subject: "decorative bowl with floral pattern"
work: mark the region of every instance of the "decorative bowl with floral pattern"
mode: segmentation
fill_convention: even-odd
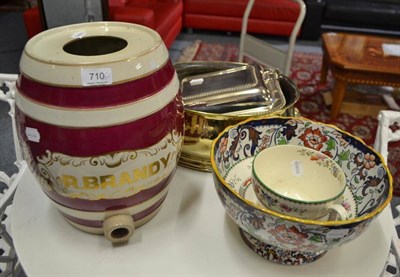
[[[312,262],[323,256],[328,250],[354,240],[363,233],[372,221],[390,203],[393,188],[391,175],[381,155],[358,138],[332,125],[328,125],[300,117],[267,117],[260,119],[250,119],[226,128],[213,142],[211,152],[211,161],[215,186],[219,197],[228,214],[239,227],[243,239],[255,252],[271,261],[283,264],[294,265]],[[299,145],[314,149],[332,158],[344,171],[346,178],[346,187],[342,204],[348,211],[348,220],[337,220],[334,212],[319,220],[303,219],[274,211],[267,208],[258,200],[251,183],[252,162],[256,154],[266,148],[284,144]]]

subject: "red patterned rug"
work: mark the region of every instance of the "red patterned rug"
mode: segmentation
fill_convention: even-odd
[[[355,115],[345,113],[341,113],[336,120],[331,120],[329,107],[325,104],[323,93],[332,90],[333,81],[329,74],[327,84],[320,85],[320,71],[322,60],[322,55],[315,53],[311,53],[295,52],[293,56],[290,78],[296,83],[300,91],[300,98],[296,106],[299,110],[301,115],[308,118],[325,123],[333,124],[346,131],[363,139],[369,145],[373,146],[378,122],[376,117]],[[235,44],[212,44],[198,41],[192,46],[185,50],[179,61],[237,61],[238,51],[238,46]],[[395,195],[400,196],[400,141],[389,143],[388,165],[394,179]]]

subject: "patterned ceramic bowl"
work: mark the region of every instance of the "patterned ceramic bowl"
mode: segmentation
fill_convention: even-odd
[[[389,203],[392,197],[392,177],[382,157],[373,149],[357,138],[331,125],[326,125],[303,118],[281,117],[272,117],[261,119],[251,119],[227,128],[217,137],[212,146],[211,159],[215,186],[220,199],[225,208],[227,213],[239,227],[244,241],[257,253],[272,261],[292,265],[312,262],[324,255],[330,248],[339,246],[355,239],[364,232],[371,222]],[[328,216],[319,220],[309,220],[291,216],[265,208],[258,200],[251,184],[252,161],[257,153],[266,148],[281,144],[288,144],[305,146],[319,151],[327,155],[339,164],[346,176],[347,185],[344,194],[344,200],[342,204],[348,211],[349,220],[340,221]]]

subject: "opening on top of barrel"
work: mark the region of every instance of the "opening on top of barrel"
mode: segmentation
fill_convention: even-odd
[[[103,55],[117,52],[123,49],[128,45],[127,41],[123,39],[118,37],[108,36],[94,36],[90,37],[85,37],[76,39],[67,43],[63,48],[64,51],[72,55],[89,56]]]

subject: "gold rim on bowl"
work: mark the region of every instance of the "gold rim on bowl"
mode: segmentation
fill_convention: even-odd
[[[366,144],[362,139],[343,130],[332,124],[327,124],[300,116],[295,118],[316,123],[326,127],[332,128],[351,137],[360,142],[380,158],[383,166],[387,173],[389,181],[389,190],[387,198],[384,203],[383,203],[373,211],[365,215],[351,219],[343,220],[324,221],[316,220],[304,219],[283,214],[254,203],[241,196],[232,188],[229,185],[221,175],[218,170],[214,158],[215,150],[215,146],[218,140],[228,131],[238,126],[246,124],[247,122],[271,118],[270,116],[266,117],[251,118],[225,128],[215,139],[212,143],[211,152],[211,164],[213,172],[215,173],[220,183],[239,199],[255,209],[265,213],[270,214],[279,218],[299,223],[312,225],[329,226],[346,225],[360,222],[371,219],[381,212],[391,202],[393,191],[393,179],[384,159],[381,154],[371,147]],[[272,118],[291,119],[292,117],[276,116]]]

